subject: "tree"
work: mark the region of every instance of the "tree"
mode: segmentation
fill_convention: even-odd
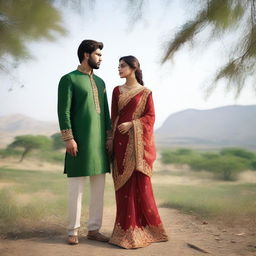
[[[52,145],[51,142],[51,141],[48,137],[40,135],[24,135],[20,136],[16,136],[13,142],[9,145],[7,146],[10,148],[23,148],[24,150],[21,156],[20,162],[22,162],[24,158],[27,154],[33,150],[37,149],[41,149],[48,148]]]
[[[230,48],[229,55],[230,55],[229,59],[224,66],[220,67],[208,89],[209,94],[215,88],[219,80],[223,79],[227,81],[227,89],[234,89],[237,97],[238,97],[246,84],[251,79],[252,84],[255,85],[256,55],[256,0],[210,0],[206,1],[192,1],[194,6],[198,10],[195,18],[185,23],[175,36],[169,41],[167,49],[162,60],[162,64],[173,58],[174,54],[181,49],[186,44],[195,40],[201,32],[207,29],[211,32],[207,42],[213,42],[214,40],[222,40],[227,34],[237,35]]]
[[[7,66],[14,61],[14,62],[31,57],[27,46],[27,42],[34,41],[41,39],[54,40],[58,34],[65,34],[65,30],[63,27],[60,13],[49,0],[0,0],[0,33],[1,37],[0,44],[0,68],[3,71],[8,72]]]

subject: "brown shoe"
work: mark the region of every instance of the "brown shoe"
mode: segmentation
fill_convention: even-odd
[[[87,239],[103,242],[108,242],[109,240],[109,238],[100,233],[97,229],[96,231],[88,231],[87,238]]]
[[[79,243],[78,236],[76,235],[69,235],[67,239],[67,243],[71,245],[77,245]]]

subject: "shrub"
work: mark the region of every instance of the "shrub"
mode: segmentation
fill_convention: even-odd
[[[237,178],[237,174],[242,171],[246,169],[248,165],[248,161],[240,159],[236,157],[232,156],[220,156],[220,157],[213,159],[209,160],[208,165],[208,169],[209,171],[214,173],[216,177],[222,180],[229,181],[238,179]]]
[[[256,160],[255,160],[251,162],[251,166],[252,170],[256,170]]]
[[[174,153],[177,155],[188,155],[192,153],[192,150],[191,149],[181,148],[182,149],[177,149]]]
[[[213,159],[220,156],[219,155],[218,153],[206,152],[208,153],[204,153],[201,155],[205,158],[209,159]]]
[[[252,160],[255,158],[255,154],[252,152],[244,149],[238,148],[224,148],[226,149],[222,149],[220,152],[221,155],[229,155],[236,156],[238,157],[247,159]]]
[[[5,149],[1,149],[0,152],[0,156],[3,158],[13,156],[17,157],[15,156],[20,156],[21,152],[20,150],[12,148],[7,148]]]
[[[174,151],[166,150],[162,152],[161,157],[161,161],[165,164],[169,164],[178,162],[177,161],[177,156],[172,152]]]
[[[213,152],[201,153],[190,150],[180,149],[175,151],[173,150],[165,150],[162,154],[162,161],[165,163],[172,163],[187,164],[195,171],[207,171],[213,173],[216,178],[227,181],[236,180],[239,172],[251,168],[256,169],[256,162],[254,153],[247,150],[232,148],[220,150],[220,153]]]

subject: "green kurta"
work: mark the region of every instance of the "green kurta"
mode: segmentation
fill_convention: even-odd
[[[106,148],[106,134],[111,128],[111,124],[105,86],[104,82],[100,77],[83,73],[77,70],[76,70],[63,76],[59,82],[58,93],[58,112],[59,124],[62,134],[66,132],[70,136],[74,138],[78,146],[78,154],[74,157],[67,153],[66,152],[64,172],[68,177],[91,176],[108,172],[110,171],[109,161]]]

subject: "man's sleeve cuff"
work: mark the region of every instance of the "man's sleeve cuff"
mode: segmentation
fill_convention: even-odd
[[[67,129],[65,130],[61,130],[61,134],[63,141],[66,141],[74,138],[73,135],[72,130],[71,129]]]

